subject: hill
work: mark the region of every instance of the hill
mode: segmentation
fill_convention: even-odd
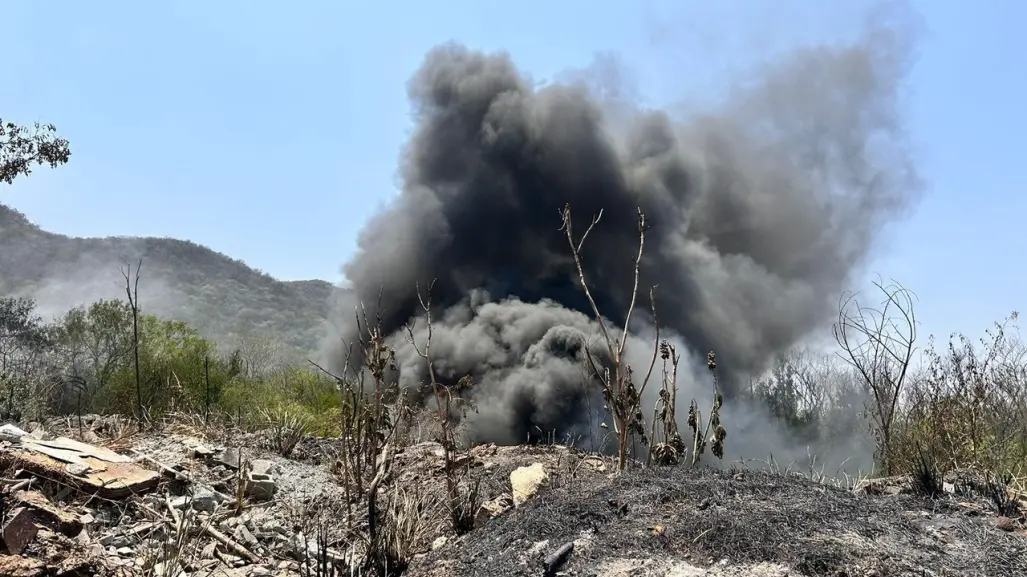
[[[236,341],[241,334],[265,333],[285,345],[307,352],[315,350],[322,338],[329,299],[337,288],[323,280],[283,282],[238,260],[192,242],[169,238],[139,237],[76,238],[42,230],[17,211],[0,203],[0,295],[28,296],[36,299],[43,316],[57,315],[74,306],[91,303],[101,298],[125,298],[124,280],[119,269],[143,259],[139,292],[141,307],[149,313],[184,321],[198,328],[203,335],[226,345]]]

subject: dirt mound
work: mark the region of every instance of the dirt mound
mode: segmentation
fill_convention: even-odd
[[[453,576],[543,575],[545,559],[569,542],[573,549],[558,570],[569,575],[782,575],[835,576],[943,575],[986,576],[1027,574],[1027,541],[1022,534],[1002,530],[994,517],[984,514],[987,505],[948,498],[933,501],[909,495],[869,496],[813,483],[803,478],[752,471],[689,470],[677,468],[639,471],[601,480],[571,481],[539,493],[537,497],[459,540],[453,540],[424,557],[411,569],[410,575]]]

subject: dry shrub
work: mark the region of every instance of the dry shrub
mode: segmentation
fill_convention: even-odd
[[[678,357],[668,342],[660,340],[660,323],[657,311],[654,286],[649,289],[650,310],[655,331],[652,359],[645,374],[638,381],[633,367],[625,363],[625,351],[630,323],[636,307],[648,220],[641,208],[636,211],[638,231],[638,249],[633,262],[631,299],[624,313],[624,322],[618,333],[608,325],[591,292],[581,259],[581,250],[585,241],[602,216],[601,209],[579,239],[574,236],[570,204],[561,211],[561,229],[565,234],[575,264],[580,286],[590,305],[594,322],[598,325],[601,338],[598,356],[586,342],[583,348],[586,374],[601,385],[605,408],[612,420],[617,442],[618,471],[623,472],[628,466],[629,452],[635,439],[643,446],[651,446],[646,460],[668,465],[679,463],[687,450],[677,430],[675,411],[677,386],[676,381]],[[720,409],[723,401],[718,389],[715,354],[711,351],[708,358],[708,367],[714,379],[715,395],[708,420],[704,422],[696,401],[691,402],[688,424],[692,429],[691,457],[687,460],[691,466],[696,465],[707,444],[711,442],[714,455],[722,459],[726,430],[720,422]],[[642,408],[643,394],[651,378],[658,356],[663,359],[663,384],[651,428],[648,434]],[[658,442],[654,439],[656,422],[661,420],[663,440]]]
[[[291,554],[298,561],[300,574],[306,577],[332,577],[351,574],[354,556],[352,551],[341,552],[349,538],[337,522],[342,506],[333,499],[316,501],[310,504],[290,511],[290,520],[294,530],[291,542]]]
[[[942,472],[960,469],[973,469],[1008,478],[1012,484],[1017,483],[1027,457],[1027,351],[1009,332],[1016,313],[1005,322],[996,324],[976,346],[963,335],[955,335],[944,352],[936,351],[933,341],[927,353],[927,364],[923,374],[913,381],[904,399],[905,418],[896,450],[907,463],[917,463],[921,446],[933,454]]]
[[[214,517],[204,520],[200,519],[190,500],[181,511],[174,511],[171,524],[161,527],[149,536],[142,538],[136,548],[140,551],[140,558],[142,562],[138,568],[132,570],[131,575],[143,575],[149,577],[162,577],[179,574],[192,568],[202,557],[202,541],[196,537],[201,534],[214,523]]]
[[[445,504],[429,492],[423,491],[417,486],[405,487],[396,484],[389,493],[384,510],[384,522],[379,536],[380,542],[377,548],[383,558],[376,560],[384,575],[403,571],[413,559],[413,555],[433,536],[440,534],[443,530]]]
[[[447,508],[453,529],[459,533],[469,531],[480,500],[476,484],[461,483],[457,425],[454,415],[475,409],[462,395],[473,383],[468,376],[451,385],[436,381],[431,353],[432,325],[429,290],[427,298],[422,300],[428,337],[424,343],[415,342],[412,325],[407,327],[408,338],[426,364],[431,379],[417,387],[402,390],[396,381],[398,373],[393,346],[382,329],[381,302],[377,305],[378,314],[370,318],[362,305],[356,310],[358,340],[350,346],[342,372],[337,376],[316,365],[318,369],[335,380],[341,397],[340,424],[342,450],[333,470],[342,477],[346,504],[347,530],[365,544],[367,550],[359,569],[378,575],[397,575],[409,562],[416,546],[423,545],[426,528],[433,527],[442,508]],[[411,407],[411,394],[421,399],[429,398],[435,402],[435,408],[421,411],[421,417],[428,415],[437,440],[444,449],[447,498],[445,502],[400,484],[391,474],[396,445],[410,443],[417,416]],[[367,527],[364,531],[353,522],[358,518],[357,507],[366,506]]]
[[[474,516],[481,501],[476,480],[472,484],[461,483],[461,469],[467,474],[466,465],[458,466],[458,457],[460,450],[458,445],[459,427],[454,415],[465,418],[470,411],[477,412],[477,407],[466,393],[474,386],[473,378],[468,374],[451,384],[442,384],[436,377],[431,349],[433,330],[431,302],[431,290],[434,285],[434,280],[425,297],[418,295],[424,314],[426,329],[426,338],[420,346],[415,338],[413,323],[406,326],[408,341],[426,364],[429,381],[422,384],[422,394],[430,396],[434,402],[435,408],[433,412],[438,428],[438,436],[434,439],[443,447],[444,469],[451,524],[458,536],[468,532],[474,527]]]
[[[939,468],[936,457],[929,451],[925,451],[922,447],[917,446],[915,458],[906,467],[912,483],[912,487],[915,492],[934,498],[943,494],[944,490],[943,474]]]
[[[412,560],[415,553],[424,549],[431,538],[441,532],[445,519],[443,513],[444,505],[437,496],[423,491],[417,486],[406,487],[395,485],[383,491],[374,508],[374,520],[369,530],[349,529],[338,522],[347,506],[334,500],[314,503],[292,511],[290,518],[296,530],[293,539],[293,553],[300,565],[300,572],[304,577],[365,576],[390,577],[400,575]]]

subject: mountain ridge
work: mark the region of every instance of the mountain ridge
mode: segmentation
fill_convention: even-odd
[[[265,334],[291,348],[307,353],[316,351],[325,335],[330,301],[343,290],[322,279],[282,281],[235,258],[189,240],[166,237],[119,236],[97,237],[74,237],[42,229],[13,207],[0,203],[0,296],[23,296],[35,298],[42,316],[56,316],[75,306],[87,304],[103,298],[125,298],[125,282],[121,269],[142,259],[139,292],[141,307],[145,312],[186,322],[196,327],[204,336],[229,347],[247,334]]]

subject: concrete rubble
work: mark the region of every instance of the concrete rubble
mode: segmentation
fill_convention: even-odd
[[[216,572],[234,577],[281,577],[308,574],[309,564],[327,561],[344,567],[358,563],[363,553],[343,528],[351,522],[358,530],[366,524],[366,507],[347,505],[337,460],[338,439],[306,439],[288,460],[261,444],[260,435],[238,433],[212,438],[197,427],[166,425],[146,430],[112,434],[107,417],[85,416],[45,424],[0,424],[0,575],[33,577],[87,575],[147,575],[175,577]],[[455,465],[502,480],[496,487],[485,490],[476,507],[474,526],[482,526],[528,499],[545,483],[566,450],[559,448],[549,451],[552,462],[544,466],[535,456],[521,472],[509,455],[516,449],[485,445],[456,456]],[[391,482],[411,487],[435,483],[441,496],[444,476],[444,453],[438,443],[426,442],[397,449]],[[444,514],[438,517],[442,533],[431,535],[421,546],[425,553],[451,539]],[[177,550],[170,550],[167,543],[185,544]],[[601,475],[604,469],[585,467]]]
[[[50,435],[38,423],[28,431],[13,424],[0,425],[0,540],[0,575],[35,577],[46,575],[185,575],[217,568],[235,571],[234,575],[298,575],[308,548],[305,542],[297,549],[298,525],[284,520],[272,501],[277,495],[276,465],[272,460],[252,458],[247,447],[213,445],[192,437],[157,432],[122,442],[123,451],[61,435]],[[176,541],[188,541],[187,551],[162,551],[153,545]],[[86,418],[91,431],[103,418],[90,416]],[[99,441],[97,434],[75,436]]]

